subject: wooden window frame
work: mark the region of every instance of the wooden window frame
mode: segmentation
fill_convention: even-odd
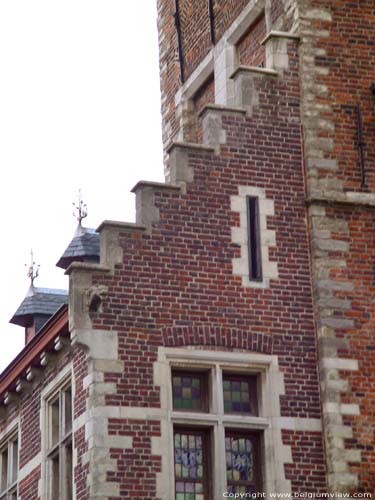
[[[72,388],[70,380],[61,385],[46,402],[47,420],[47,431],[46,435],[47,439],[46,454],[47,478],[47,496],[48,500],[54,500],[58,494],[59,500],[72,500],[73,496],[72,488],[73,482],[73,466],[72,462],[73,452],[73,434],[72,430],[73,416]],[[58,481],[56,487],[55,478],[53,472],[54,464],[58,459]],[[66,394],[70,394],[70,404],[68,412],[67,410]],[[55,412],[56,406],[56,401],[58,405],[58,412],[57,421]],[[68,457],[70,457],[70,466],[69,464]]]
[[[259,282],[263,281],[262,263],[261,240],[259,202],[259,197],[255,196],[247,196],[246,199],[247,210],[248,238],[248,252],[249,274],[249,280]]]
[[[18,482],[19,460],[19,448],[18,431],[12,433],[4,439],[0,445],[0,500],[12,500],[18,498]],[[4,471],[4,465],[3,461],[5,452],[7,451],[5,477],[3,477]],[[3,483],[5,480],[5,486]]]
[[[175,433],[183,433],[193,435],[198,435],[202,436],[203,463],[203,481],[199,481],[189,478],[177,478],[174,471],[174,493],[176,496],[176,482],[189,483],[196,483],[203,482],[203,491],[204,499],[211,500],[212,498],[212,485],[210,473],[212,466],[212,453],[211,448],[212,444],[211,429],[207,427],[200,427],[180,425],[173,425],[173,448],[175,451]]]
[[[249,391],[250,389],[249,400],[251,409],[250,413],[246,412],[226,412],[224,407],[223,407],[223,411],[225,415],[238,415],[259,416],[258,399],[258,375],[254,374],[245,374],[229,372],[223,372],[222,377],[223,406],[224,406],[224,385],[224,381],[228,380],[233,381],[245,381],[249,383]]]
[[[209,377],[209,372],[205,371],[197,370],[198,371],[184,369],[172,368],[171,374],[172,394],[172,407],[173,411],[179,412],[198,413],[208,413],[210,405],[209,403],[210,399],[209,394],[210,394],[208,381]],[[183,377],[193,377],[201,379],[201,409],[194,409],[174,408],[173,403],[173,377],[177,375]]]
[[[232,428],[225,428],[225,438],[229,437],[234,438],[247,438],[252,440],[255,451],[254,455],[255,471],[255,484],[257,492],[261,492],[262,486],[261,457],[261,432],[255,432],[255,431]],[[227,479],[227,485],[228,491],[231,486],[248,486],[253,484],[249,481],[235,481]]]

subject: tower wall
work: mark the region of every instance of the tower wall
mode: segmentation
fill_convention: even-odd
[[[321,394],[325,425],[328,477],[331,491],[373,492],[375,488],[373,436],[375,423],[373,413],[374,387],[373,353],[374,349],[372,308],[374,243],[373,234],[375,197],[373,193],[374,187],[374,97],[371,88],[375,79],[374,52],[371,48],[375,22],[372,2],[352,2],[306,1],[300,3],[299,26],[301,37],[300,55],[304,146],[312,240],[313,277],[322,388]],[[362,185],[358,125],[358,104],[362,112],[363,128],[365,185]]]

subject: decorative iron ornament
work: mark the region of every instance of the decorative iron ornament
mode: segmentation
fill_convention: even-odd
[[[30,264],[28,269],[27,276],[30,280],[31,281],[31,285],[33,288],[35,279],[39,276],[39,271],[40,265],[35,266],[37,265],[36,264],[34,260],[33,251],[32,248],[30,252],[31,257]],[[27,266],[27,264],[24,265]]]
[[[88,213],[87,208],[87,204],[84,203],[82,199],[81,189],[79,189],[78,199],[78,203],[73,203],[74,210],[73,211],[73,216],[78,220],[79,224],[80,226],[81,224],[83,219],[87,217]]]

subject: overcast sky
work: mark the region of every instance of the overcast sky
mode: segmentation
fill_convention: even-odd
[[[89,214],[84,225],[95,228],[105,219],[134,222],[134,195],[128,192],[139,179],[163,181],[158,53],[156,21],[156,0],[0,0],[0,166],[1,242],[0,373],[24,346],[24,332],[22,327],[12,326],[8,322],[26,294],[30,283],[26,277],[30,248],[34,250],[35,261],[40,265],[40,276],[34,284],[41,287],[68,288],[67,278],[55,264],[72,238],[77,223],[72,215],[72,205],[81,189]]]

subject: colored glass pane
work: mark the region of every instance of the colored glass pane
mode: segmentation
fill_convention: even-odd
[[[178,410],[203,411],[203,398],[202,375],[187,374],[180,375],[173,374],[172,379],[173,403],[173,409]]]
[[[237,377],[233,378],[229,376],[223,380],[223,388],[224,410],[225,413],[238,413],[255,414],[252,402],[256,400],[255,387],[254,379],[248,377],[242,380]]]
[[[252,437],[248,436],[227,436],[225,440],[226,454],[226,466],[228,486],[228,491],[231,493],[251,493],[256,492],[256,475],[255,452],[254,441]]]
[[[175,432],[174,444],[175,442],[175,496],[176,500],[205,500],[204,491],[204,480],[203,455],[204,451],[203,446],[203,439],[201,434],[185,432]]]

